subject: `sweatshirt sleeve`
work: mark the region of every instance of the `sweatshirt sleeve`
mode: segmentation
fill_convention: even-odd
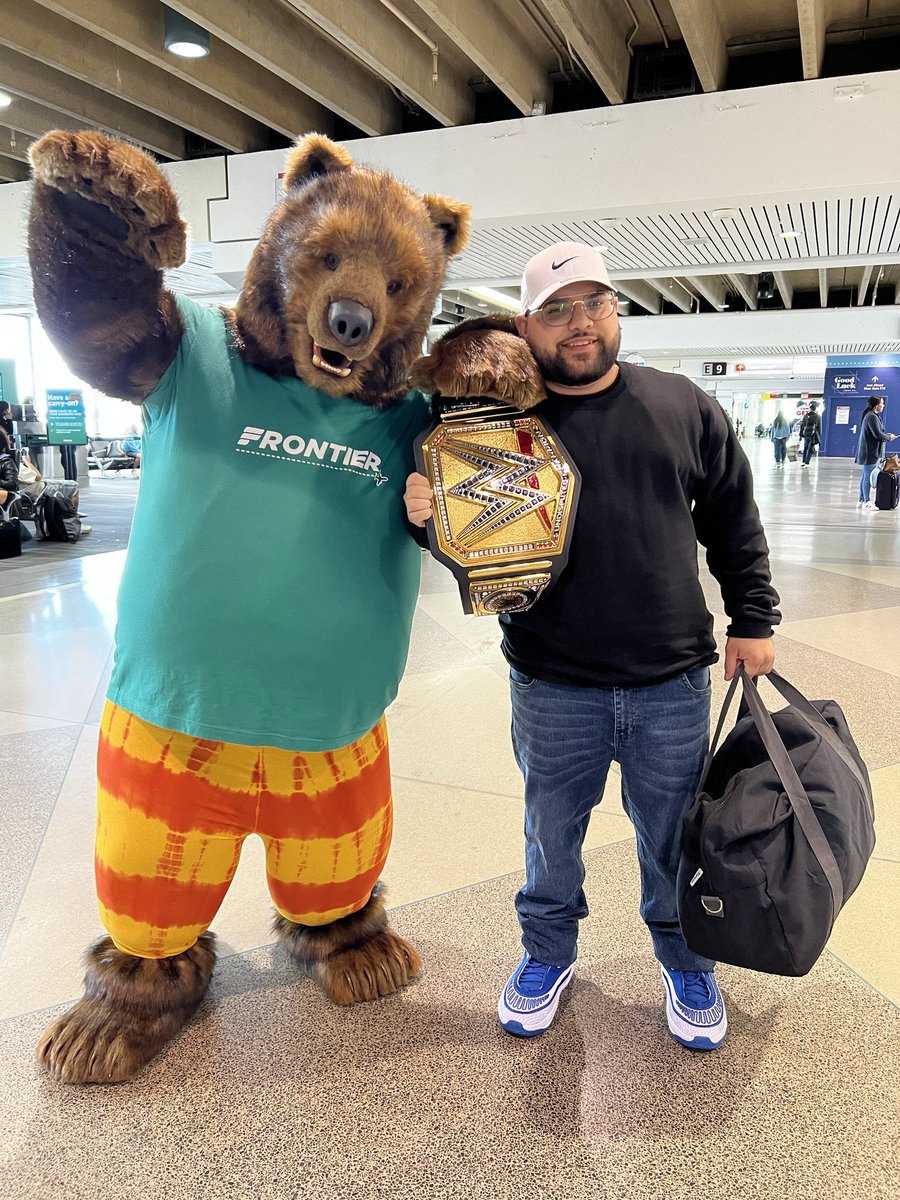
[[[707,565],[719,584],[725,609],[730,621],[726,634],[732,637],[769,637],[782,618],[777,606],[779,598],[771,582],[767,543],[753,494],[751,467],[721,407],[697,390],[703,423],[701,443],[702,475],[693,495],[693,519],[698,540],[705,547]]]

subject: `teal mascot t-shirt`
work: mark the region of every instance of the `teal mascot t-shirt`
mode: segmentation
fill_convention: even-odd
[[[413,391],[396,408],[380,411],[348,398],[334,399],[293,377],[276,379],[244,363],[233,348],[223,313],[178,297],[186,329],[177,356],[143,406],[144,429],[140,490],[119,598],[115,664],[108,694],[111,701],[153,724],[201,738],[320,752],[349,744],[373,727],[395,696],[405,662],[418,585],[421,551],[405,527],[402,495],[407,475],[414,469],[413,440],[429,422],[428,400]]]

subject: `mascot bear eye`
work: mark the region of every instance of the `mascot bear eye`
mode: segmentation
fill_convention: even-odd
[[[323,261],[325,266],[332,271],[336,270],[340,264],[340,257],[336,254],[332,252],[327,252],[323,257]]]
[[[402,282],[398,280],[393,280],[387,284],[387,295],[395,295],[402,290]]]

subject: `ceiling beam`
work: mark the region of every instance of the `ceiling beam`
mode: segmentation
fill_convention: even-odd
[[[0,78],[3,88],[17,97],[3,115],[10,125],[36,136],[55,128],[73,131],[86,128],[98,128],[113,135],[126,137],[165,158],[183,159],[185,155],[185,133],[177,126],[52,68],[38,63],[24,55],[0,45]],[[46,124],[48,113],[52,119]]]
[[[818,79],[821,75],[824,56],[826,28],[830,14],[830,0],[797,0],[797,5],[804,79]]]
[[[402,105],[387,86],[277,0],[173,0],[169,0],[169,6],[207,29],[215,36],[271,73],[371,135],[381,135],[400,131],[402,121]]]
[[[129,0],[126,5],[119,0],[36,0],[41,6],[152,64],[228,105],[290,137],[313,130],[331,132],[332,114],[301,91],[284,85],[282,81],[225,43],[212,38],[209,57],[199,59],[186,59],[166,51],[164,45],[164,13],[158,0]]]
[[[32,0],[0,0],[0,43],[21,53],[178,124],[215,144],[234,151],[243,152],[271,148],[271,133],[264,126],[195,87],[151,65],[144,64],[136,55],[111,46],[106,40],[42,8]]]
[[[484,5],[483,0],[414,0],[419,9],[431,18],[525,116],[546,111],[552,91],[546,67],[517,22],[508,18],[501,4]]]
[[[821,308],[827,308],[828,292],[828,270],[822,267],[818,272],[820,303]]]
[[[709,0],[668,0],[692,59],[696,73],[705,92],[721,91],[725,84],[728,66],[728,56],[725,37],[720,20],[718,6]]]
[[[860,283],[858,288],[857,303],[860,306],[864,305],[866,296],[874,269],[873,265],[868,265],[863,271]]]
[[[665,278],[648,278],[647,283],[662,294],[662,296],[681,311],[687,313],[692,310],[693,296],[678,280]]]
[[[712,276],[692,276],[690,278],[690,284],[717,310],[723,309],[726,303],[727,289],[724,279]]]
[[[793,294],[794,288],[789,276],[784,272],[774,271],[773,276],[785,309],[790,309],[792,305]]]
[[[385,8],[368,0],[288,0],[291,6],[321,29],[417,105],[445,126],[464,125],[474,120],[475,97],[465,76],[439,55],[435,64],[430,47]],[[437,45],[423,30],[423,35],[433,45]],[[434,65],[437,70],[437,80],[432,80]]]
[[[758,288],[758,275],[729,274],[725,277],[730,281],[734,288],[743,298],[750,309],[755,311],[758,306],[757,292]]]
[[[612,104],[624,103],[627,95],[630,66],[630,56],[626,43],[625,31],[619,27],[604,6],[597,5],[596,0],[543,0],[543,6],[576,54],[588,69],[598,85]]]
[[[613,279],[613,285],[619,293],[634,301],[651,314],[657,315],[661,312],[662,302],[659,292],[643,281],[635,280],[617,281]]]
[[[27,180],[30,174],[29,167],[25,164],[16,159],[10,158],[0,153],[0,180],[11,182],[18,182]]]

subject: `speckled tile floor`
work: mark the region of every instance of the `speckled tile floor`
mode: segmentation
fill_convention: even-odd
[[[449,573],[426,557],[409,669],[390,715],[397,830],[388,869],[396,927],[417,943],[427,964],[423,978],[397,998],[351,1011],[333,1009],[272,946],[259,846],[250,841],[217,923],[222,955],[208,1000],[181,1038],[138,1079],[119,1088],[66,1089],[41,1076],[32,1058],[35,1039],[60,1006],[79,994],[81,949],[99,932],[92,889],[93,756],[109,658],[121,552],[21,564],[0,576],[0,653],[10,686],[0,694],[0,731],[5,839],[0,872],[0,1200],[176,1200],[218,1197],[513,1200],[537,1191],[564,1199],[673,1200],[719,1195],[728,1200],[895,1199],[900,1193],[897,1086],[900,1069],[900,965],[896,919],[900,893],[900,515],[855,511],[850,464],[827,461],[774,473],[769,445],[748,442],[786,620],[777,642],[780,668],[810,696],[839,698],[872,774],[878,812],[878,845],[864,881],[842,914],[824,957],[807,978],[789,981],[721,967],[731,1023],[730,1039],[716,1056],[691,1055],[666,1037],[658,977],[639,918],[633,842],[614,772],[589,832],[587,890],[593,914],[584,927],[577,977],[553,1030],[531,1043],[507,1038],[496,1026],[496,993],[519,953],[512,900],[521,867],[521,785],[508,743],[508,703],[495,628],[462,615]],[[721,615],[713,581],[704,578],[711,609]]]

